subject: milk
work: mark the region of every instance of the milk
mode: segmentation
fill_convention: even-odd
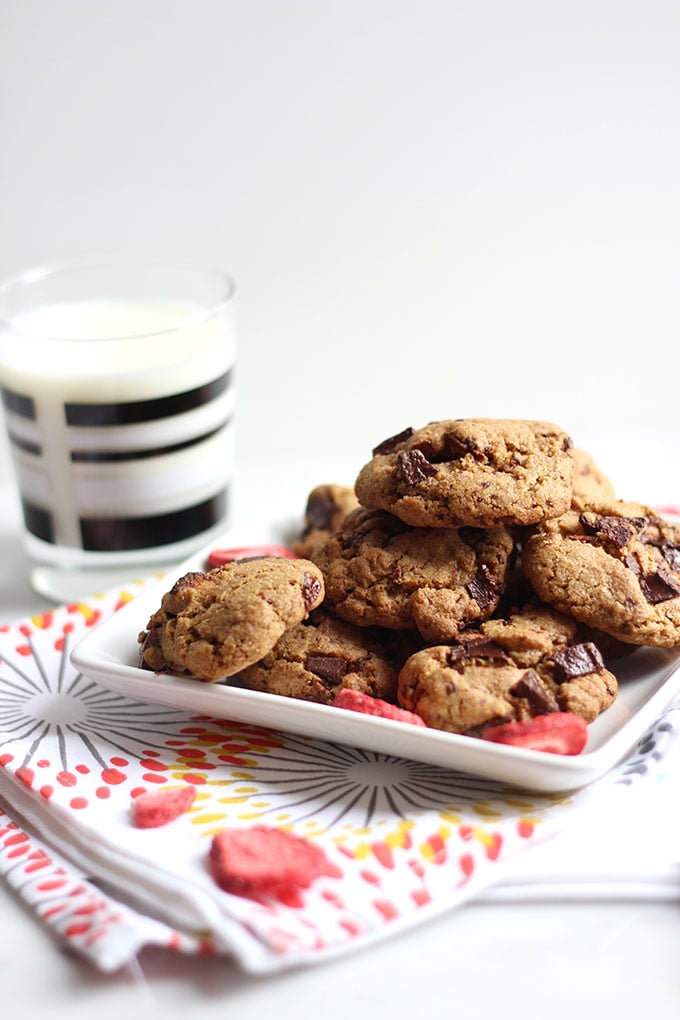
[[[135,300],[62,301],[30,308],[5,321],[0,337],[0,375],[6,424],[18,480],[31,553],[46,562],[73,566],[102,564],[115,557],[117,562],[161,562],[182,556],[225,518],[233,455],[234,369],[236,345],[230,304],[214,315],[199,305],[184,301]]]

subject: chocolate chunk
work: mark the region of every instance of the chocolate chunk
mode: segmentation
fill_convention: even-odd
[[[337,511],[338,507],[330,495],[324,492],[312,493],[308,500],[306,508],[306,518],[311,526],[318,529],[328,529],[331,524],[334,513]]]
[[[641,590],[648,603],[655,605],[674,598],[680,595],[680,586],[675,578],[662,566],[656,571],[640,577],[639,582]]]
[[[543,684],[534,670],[527,670],[524,674],[508,692],[513,696],[526,699],[535,714],[546,714],[559,711],[559,705],[550,692]]]
[[[446,665],[455,667],[461,663],[477,658],[507,661],[507,655],[499,645],[490,639],[480,635],[470,639],[466,639],[461,635],[461,644],[449,647],[446,652]]]
[[[494,603],[496,596],[496,589],[488,567],[484,564],[482,564],[479,571],[474,579],[465,586],[466,590],[472,599],[476,601],[482,611]]]
[[[454,433],[450,432],[444,435],[444,455],[447,460],[455,460],[460,459],[470,453],[477,458],[479,451],[476,442],[470,437],[460,438]]]
[[[400,476],[405,480],[408,485],[415,485],[425,480],[426,478],[436,476],[437,472],[437,468],[431,464],[420,450],[415,449],[410,451],[405,451],[397,455],[397,470]]]
[[[426,439],[422,439],[410,449],[420,451],[428,462],[432,464],[442,462],[445,458],[442,456],[441,451],[434,443]]]
[[[661,554],[672,570],[680,572],[680,546],[669,542],[664,542],[660,547]]]
[[[623,563],[625,567],[629,569],[636,575],[640,575],[640,566],[638,561],[636,557],[632,555],[626,555],[623,559]]]
[[[317,603],[322,590],[322,586],[320,581],[307,572],[303,575],[302,594],[304,603],[307,610]]]
[[[328,655],[317,655],[309,654],[305,660],[305,669],[319,677],[323,681],[330,686],[336,686],[350,670],[350,663],[346,660],[340,657]]]
[[[453,646],[448,648],[445,654],[445,661],[446,665],[454,668],[461,663],[471,658],[466,647],[460,646]]]
[[[499,715],[492,717],[480,724],[465,730],[465,736],[474,737],[478,737],[483,736],[484,732],[490,727],[504,724],[509,722],[514,721],[514,717],[509,714],[504,715]]]
[[[591,534],[601,536],[619,548],[625,547],[633,537],[647,525],[647,518],[623,518],[612,515],[601,515],[590,513],[582,513],[579,519],[585,531]]]
[[[408,440],[414,433],[413,427],[408,427],[399,433],[386,439],[376,446],[372,451],[373,456],[378,455],[384,455],[392,453],[404,442]]]
[[[581,676],[601,671],[604,667],[604,662],[597,646],[591,642],[570,646],[553,656],[554,670],[553,676],[556,683],[560,684]]]

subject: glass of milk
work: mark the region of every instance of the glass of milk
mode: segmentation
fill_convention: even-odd
[[[222,272],[146,262],[135,264],[112,260],[95,263],[78,262],[32,270],[0,284],[0,389],[5,422],[19,488],[33,588],[48,598],[69,601],[179,561],[225,528],[233,464],[236,342],[233,318],[234,284]]]

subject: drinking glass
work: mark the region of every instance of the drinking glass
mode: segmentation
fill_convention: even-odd
[[[233,469],[236,347],[233,280],[220,271],[144,261],[137,262],[83,261],[35,269],[8,279],[0,285],[0,394],[22,509],[31,584],[40,594],[63,602],[183,559],[225,527]]]

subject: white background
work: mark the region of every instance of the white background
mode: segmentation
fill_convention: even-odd
[[[678,412],[680,224],[680,6],[672,0],[568,0],[13,0],[0,3],[0,276],[63,257],[113,252],[159,254],[225,266],[237,281],[240,342],[239,457],[250,462],[309,458],[321,480],[349,481],[382,437],[435,418],[484,415],[546,418],[558,422],[595,455],[625,497],[649,501],[678,493],[674,451],[680,432]]]
[[[577,444],[590,449],[627,499],[678,500],[680,265],[680,3],[670,0],[123,0],[0,0],[0,276],[66,257],[114,253],[161,255],[226,267],[237,281],[240,345],[238,454],[246,503],[292,481],[347,481],[384,436],[435,418],[480,415],[548,418],[568,428]],[[107,978],[60,954],[27,911],[3,891],[0,958],[6,997],[25,1018],[140,1015],[223,1017],[299,1016],[304,1009],[332,1017],[447,1013],[475,1017],[677,1017],[678,903],[474,905],[344,962],[255,982],[226,962],[143,955],[140,969]],[[17,568],[16,521],[3,501],[0,600],[5,620],[29,597]],[[9,486],[9,462],[2,448],[0,475]]]

